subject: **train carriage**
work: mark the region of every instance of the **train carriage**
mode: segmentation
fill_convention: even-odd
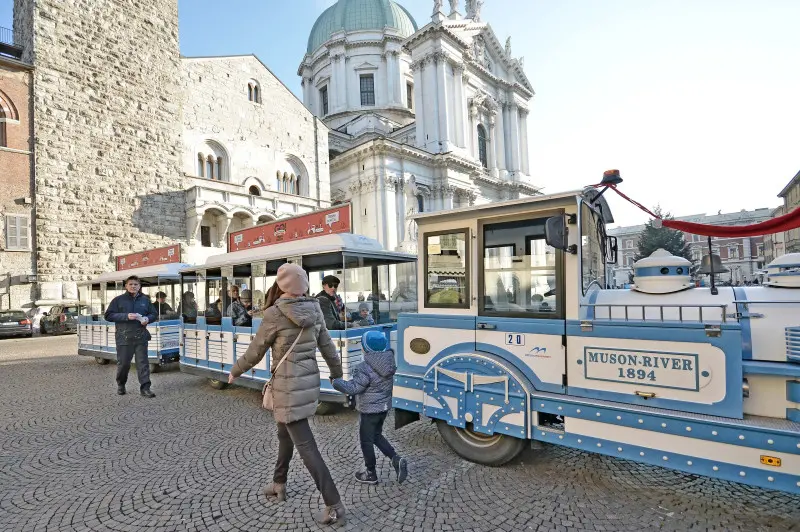
[[[345,330],[331,330],[330,334],[340,351],[345,378],[351,378],[353,367],[362,361],[360,336],[371,328],[383,331],[392,344],[396,345],[396,321],[401,312],[416,312],[416,256],[386,251],[376,240],[349,233],[349,206],[334,208],[347,221],[323,232],[317,230],[330,213],[323,211],[248,229],[231,236],[230,253],[210,257],[205,264],[181,270],[181,290],[183,294],[191,293],[196,305],[195,314],[182,316],[181,368],[183,372],[208,377],[212,387],[220,389],[227,386],[227,377],[236,359],[244,354],[261,322],[261,313],[266,293],[275,281],[278,268],[287,261],[300,265],[309,273],[310,296],[322,292],[322,279],[329,274],[340,279],[339,293],[344,307],[340,318],[347,318]],[[348,398],[332,388],[328,379],[328,369],[321,354],[317,352],[321,381],[320,414],[332,411],[334,404],[348,404]],[[270,378],[270,352],[257,366],[237,380],[237,384],[261,389]],[[231,306],[235,293],[241,296],[246,290],[252,300],[252,323],[243,327],[234,324]],[[366,307],[374,325],[360,324],[360,307]],[[303,232],[292,229],[302,226]]]
[[[690,262],[661,251],[635,264],[635,289],[610,291],[605,276],[606,264],[615,260],[616,240],[605,233],[605,224],[613,222],[608,205],[595,189],[417,215],[420,242],[419,313],[399,317],[397,363],[393,402],[398,428],[423,416],[435,420],[444,440],[461,456],[479,463],[498,466],[512,459],[531,441],[546,442],[769,488],[800,493],[800,254],[786,256],[769,265],[764,287],[697,288],[690,279]]]

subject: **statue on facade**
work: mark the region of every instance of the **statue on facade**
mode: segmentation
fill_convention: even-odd
[[[506,56],[510,58],[512,55],[511,41],[511,37],[509,36],[506,41],[505,46],[505,52]]]
[[[434,0],[434,5],[433,12],[434,14],[440,11],[442,11],[443,5],[443,0]]]
[[[456,12],[457,12],[458,8],[459,0],[449,0],[450,8],[450,13],[451,15]]]
[[[475,22],[480,22],[480,14],[484,1],[482,0],[466,0],[466,17],[473,20]]]

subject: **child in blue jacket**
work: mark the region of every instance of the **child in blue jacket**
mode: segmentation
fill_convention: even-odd
[[[398,482],[402,483],[407,478],[407,461],[399,456],[391,445],[382,434],[383,425],[391,405],[393,379],[396,369],[394,354],[388,347],[387,340],[382,332],[368,331],[361,338],[364,361],[355,367],[352,380],[346,381],[340,378],[331,380],[333,387],[340,392],[356,396],[356,408],[360,413],[360,443],[364,457],[366,472],[356,472],[355,477],[361,483],[377,484],[375,445],[391,462],[396,473]]]

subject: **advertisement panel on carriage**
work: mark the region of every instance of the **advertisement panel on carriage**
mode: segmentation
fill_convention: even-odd
[[[348,233],[352,232],[351,213],[351,206],[347,204],[334,207],[241,230],[230,234],[228,244],[228,252],[232,252],[261,247],[281,243],[306,239],[331,234]]]
[[[170,246],[123,255],[116,257],[116,271],[122,271],[145,267],[176,263],[179,263],[181,254],[179,244],[175,244]]]

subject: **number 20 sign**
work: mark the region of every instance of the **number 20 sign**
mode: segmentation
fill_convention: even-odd
[[[525,335],[521,334],[509,333],[505,333],[505,345],[525,346]]]

